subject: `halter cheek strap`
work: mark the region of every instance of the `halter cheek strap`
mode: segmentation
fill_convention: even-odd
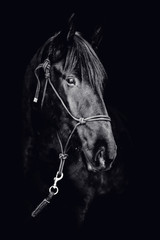
[[[46,80],[45,84],[42,98],[41,102],[41,106],[42,108],[46,92],[48,82],[50,78],[50,60],[47,58],[44,62],[44,63],[38,65],[38,66],[34,71],[37,81],[37,86],[35,94],[33,101],[33,102],[37,103],[38,101],[40,89],[40,82],[37,72],[40,68],[44,68],[43,69],[45,73],[45,80]]]
[[[57,136],[60,146],[61,152],[59,155],[60,163],[59,168],[54,179],[54,183],[49,188],[49,193],[48,197],[43,200],[36,208],[32,213],[32,217],[36,217],[41,211],[41,210],[49,204],[53,196],[57,194],[59,190],[57,186],[57,182],[61,180],[63,177],[63,170],[65,161],[68,157],[67,150],[69,143],[75,131],[79,125],[84,125],[88,122],[97,121],[111,121],[110,117],[106,115],[98,115],[85,118],[78,118],[74,117],[67,107],[57,91],[51,81],[50,76],[50,69],[51,65],[50,64],[50,60],[47,58],[44,62],[37,67],[34,72],[37,79],[37,86],[35,96],[33,101],[37,104],[40,90],[40,83],[37,72],[38,69],[43,68],[45,73],[45,80],[46,80],[45,84],[42,98],[41,102],[41,106],[42,108],[46,92],[47,86],[49,84],[65,109],[72,119],[76,121],[77,122],[70,134],[64,147],[63,148],[62,142],[57,132]]]

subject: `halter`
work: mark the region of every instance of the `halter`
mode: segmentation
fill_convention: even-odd
[[[50,74],[50,70],[51,64],[50,66],[50,61],[48,58],[44,61],[45,62],[38,65],[34,72],[37,79],[37,86],[34,99],[33,102],[37,103],[38,101],[39,94],[40,90],[40,83],[39,78],[37,72],[38,69],[43,68],[43,69],[45,73],[45,80],[46,80],[42,97],[41,104],[42,108],[45,96],[48,83],[51,87],[65,109],[72,119],[76,121],[77,122],[69,136],[66,143],[64,147],[63,148],[62,142],[57,132],[57,136],[60,146],[61,152],[59,155],[60,163],[59,168],[54,179],[54,183],[49,188],[49,194],[36,208],[32,213],[31,215],[32,217],[36,217],[41,211],[44,208],[49,204],[53,196],[57,194],[59,190],[57,186],[57,182],[61,180],[63,177],[63,170],[65,161],[68,157],[67,150],[68,145],[73,134],[79,125],[84,125],[88,122],[97,121],[111,121],[110,117],[106,115],[98,115],[85,118],[77,118],[74,116],[72,114],[68,109],[64,102],[55,88],[51,81]]]

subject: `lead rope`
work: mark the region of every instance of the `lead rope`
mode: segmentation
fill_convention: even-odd
[[[68,138],[64,148],[63,147],[62,142],[57,132],[57,137],[60,145],[61,151],[59,155],[60,163],[59,168],[54,179],[54,183],[49,188],[49,193],[47,197],[40,203],[32,213],[31,215],[32,217],[36,217],[50,202],[53,197],[53,196],[57,194],[59,190],[57,186],[57,182],[61,180],[63,177],[63,170],[65,161],[68,157],[67,150],[68,145],[72,136],[79,125],[83,125],[87,122],[98,121],[111,121],[110,117],[105,115],[98,115],[85,118],[78,118],[74,117],[68,109],[57,91],[53,85],[50,78],[50,69],[51,65],[50,64],[50,60],[47,58],[44,62],[37,67],[34,72],[37,79],[37,86],[35,96],[33,101],[37,104],[40,90],[40,82],[37,74],[37,70],[40,68],[44,68],[46,82],[45,85],[41,102],[41,106],[42,108],[43,104],[47,87],[48,83],[49,83],[51,87],[60,101],[67,112],[77,123],[74,127]]]

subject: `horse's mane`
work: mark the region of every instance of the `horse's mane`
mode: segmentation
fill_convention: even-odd
[[[71,46],[68,50],[65,61],[64,68],[66,70],[68,70],[72,72],[76,67],[79,67],[80,72],[82,80],[87,78],[91,86],[95,89],[101,92],[103,91],[103,84],[105,79],[107,79],[107,75],[104,68],[97,55],[91,46],[77,31],[74,37],[73,42]]]
[[[103,92],[104,84],[104,80],[108,78],[105,70],[102,64],[97,55],[90,44],[82,37],[80,33],[76,32],[71,43],[69,45],[68,50],[64,58],[64,64],[63,66],[65,71],[73,72],[78,71],[79,74],[80,72],[81,79],[87,79],[94,90],[95,89],[101,93]],[[48,57],[49,52],[54,58],[54,50],[57,46],[54,45],[59,44],[58,39],[61,34],[61,32],[59,32],[47,40],[44,44],[37,52],[32,60],[31,64],[33,68],[36,68],[38,64],[43,63],[44,59]]]

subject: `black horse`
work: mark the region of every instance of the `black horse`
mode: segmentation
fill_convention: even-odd
[[[83,38],[81,34],[75,31],[72,17],[67,27],[50,38],[46,42],[37,52],[31,61],[27,69],[25,77],[23,97],[24,127],[24,139],[23,146],[25,177],[25,200],[28,210],[27,214],[32,216],[35,221],[42,221],[43,223],[49,219],[49,226],[56,224],[56,227],[64,225],[79,226],[83,223],[89,206],[95,197],[109,192],[114,189],[119,189],[119,185],[122,181],[121,161],[118,160],[121,154],[121,146],[119,151],[120,134],[115,131],[119,122],[112,111],[108,112],[103,97],[104,84],[107,78],[106,72],[97,55],[95,50],[99,41],[99,29],[96,33],[91,45]],[[118,132],[123,132],[123,126]]]

